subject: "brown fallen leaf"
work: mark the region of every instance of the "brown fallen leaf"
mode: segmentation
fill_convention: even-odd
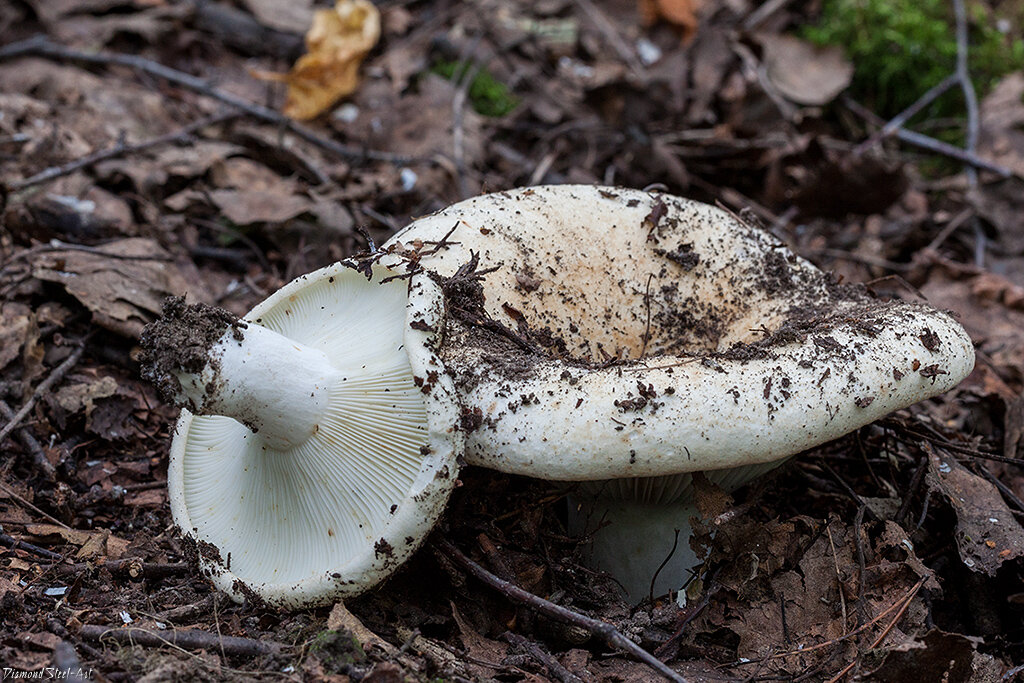
[[[685,40],[691,38],[698,28],[697,12],[700,6],[699,0],[639,0],[639,10],[643,24],[649,26],[660,20],[664,20],[681,30]]]
[[[244,0],[243,4],[247,7],[262,25],[281,31],[301,35],[310,27],[314,12],[311,0]]]
[[[871,652],[864,665],[869,680],[890,683],[915,680],[920,681],[962,681],[966,683],[978,683],[998,680],[1002,672],[999,662],[990,655],[977,652],[978,639],[934,628],[922,635],[917,635],[892,648],[880,648]]]
[[[316,10],[313,23],[306,35],[307,53],[298,60],[288,74],[280,75],[261,72],[255,75],[270,80],[279,80],[288,84],[288,95],[283,111],[285,115],[298,120],[309,120],[326,111],[341,98],[355,91],[358,85],[358,70],[364,58],[379,40],[381,29],[380,13],[368,0],[337,0],[334,10]]]
[[[973,571],[992,576],[1005,561],[1024,555],[1024,531],[994,485],[980,476],[969,471],[951,455],[942,455],[930,450],[928,472],[926,477],[930,490],[943,495],[955,512],[957,520],[955,538],[960,556],[964,564]]]
[[[788,99],[800,105],[821,106],[831,101],[851,83],[854,69],[853,64],[845,56],[841,48],[834,46],[819,47],[793,36],[770,33],[764,33],[756,36],[764,51],[764,61],[768,78],[779,92]]]
[[[1024,98],[1024,73],[1014,72],[1003,78],[981,102],[979,108],[979,130],[978,151],[980,155],[1010,169],[1020,178],[1024,178]]]
[[[159,312],[162,299],[168,295],[188,293],[201,300],[208,298],[195,278],[186,278],[165,250],[150,238],[129,238],[108,243],[92,251],[60,250],[40,253],[33,261],[33,274],[36,278],[60,284],[92,312],[95,322],[105,328],[128,337],[137,337],[146,323]]]
[[[245,226],[260,223],[276,224],[285,222],[312,209],[312,202],[304,197],[286,192],[273,192],[250,190],[222,189],[210,192],[209,197],[217,207],[222,215],[236,225]]]
[[[20,355],[22,347],[28,338],[31,327],[33,323],[31,309],[23,304],[12,302],[7,302],[0,305],[0,370]]]
[[[96,399],[104,398],[114,395],[119,385],[113,377],[105,376],[92,381],[73,384],[62,387],[57,393],[55,399],[62,409],[70,413],[76,413],[83,410],[87,413],[91,412]]]

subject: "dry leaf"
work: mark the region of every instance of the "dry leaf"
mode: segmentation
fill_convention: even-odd
[[[107,243],[94,251],[62,250],[41,253],[34,261],[33,275],[39,279],[59,283],[90,310],[99,325],[126,336],[137,337],[146,322],[159,313],[161,300],[166,296],[188,292],[205,299],[198,283],[185,278],[164,250],[151,238],[130,238]]]
[[[1004,562],[1024,555],[1024,531],[994,485],[985,479],[969,471],[952,456],[929,452],[929,468],[926,476],[930,490],[942,494],[953,508],[957,518],[955,538],[961,559],[970,570],[992,576]]]
[[[978,152],[982,156],[1009,168],[1020,178],[1024,178],[1024,73],[1014,72],[1003,78],[983,100],[980,105]]]
[[[281,31],[300,35],[310,27],[314,13],[311,0],[244,0],[244,4],[262,25]]]
[[[313,202],[301,196],[288,193],[286,187],[283,192],[226,189],[211,191],[208,196],[218,208],[221,214],[235,225],[244,226],[260,223],[280,224],[311,210]]]
[[[820,47],[792,36],[776,34],[759,34],[758,39],[764,50],[764,60],[768,78],[780,93],[793,102],[803,105],[819,106],[828,103],[850,84],[853,74],[853,65],[845,56],[841,48],[834,46]]]
[[[639,0],[639,9],[643,23],[648,26],[652,25],[659,20],[663,20],[681,29],[685,39],[692,37],[698,26],[697,11],[700,5],[699,0]]]
[[[80,383],[62,387],[57,393],[55,398],[60,407],[70,413],[76,413],[84,409],[87,414],[91,412],[96,399],[105,398],[114,395],[118,388],[118,384],[114,378],[106,376],[95,381]]]
[[[0,304],[0,369],[2,369],[9,363],[19,356],[22,347],[28,337],[32,322],[30,308],[23,304],[11,302]]]
[[[94,532],[72,529],[59,526],[52,524],[30,524],[25,526],[25,533],[43,541],[52,542],[58,542],[58,539],[71,544],[79,546],[83,545],[88,541]]]
[[[298,120],[312,119],[327,110],[342,97],[354,91],[358,84],[358,69],[364,58],[376,44],[380,36],[381,26],[379,11],[368,0],[338,0],[333,10],[318,10],[314,15],[312,26],[306,35],[307,53],[298,60],[290,72],[280,78],[290,86],[284,110],[285,115]]]

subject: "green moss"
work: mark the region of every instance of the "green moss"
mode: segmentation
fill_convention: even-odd
[[[817,25],[805,27],[802,34],[814,43],[843,46],[855,66],[851,94],[884,116],[890,117],[906,108],[930,88],[955,72],[957,48],[952,3],[948,0],[824,0],[821,17]],[[969,57],[969,71],[980,96],[987,92],[1002,75],[1024,67],[1024,42],[1014,30],[1004,34],[998,30],[994,16],[980,0],[966,0],[971,23]],[[927,113],[929,117],[961,116],[965,106],[959,93],[949,93],[937,101]]]
[[[489,72],[484,69],[480,69],[473,78],[468,90],[468,98],[475,111],[482,115],[490,117],[501,117],[511,112],[519,104],[519,99],[512,94],[507,86],[498,80]],[[450,61],[443,61],[435,64],[431,69],[433,73],[437,74],[450,81],[459,82],[464,76],[467,69],[473,69],[474,65],[466,62]]]

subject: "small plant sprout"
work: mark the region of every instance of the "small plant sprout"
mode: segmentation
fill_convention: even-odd
[[[199,544],[201,557],[227,591],[236,580],[272,601],[294,605],[325,598],[330,590],[354,592],[382,578],[395,565],[374,561],[375,539],[410,534],[410,552],[429,528],[450,490],[457,455],[470,464],[538,478],[578,483],[571,497],[570,526],[591,533],[589,561],[615,578],[634,602],[646,596],[657,571],[656,594],[680,588],[696,558],[689,547],[694,472],[727,490],[738,487],[791,456],[956,385],[974,366],[972,341],[950,316],[922,303],[877,300],[862,287],[838,284],[769,235],[716,208],[663,194],[587,186],[546,186],[479,196],[414,222],[374,254],[370,280],[342,264],[295,281],[260,305],[240,324],[228,320],[213,334],[170,309],[169,331],[148,335],[155,377],[186,406],[172,448],[170,484],[176,523]],[[309,553],[300,538],[310,526],[313,539],[342,519],[351,520],[346,533],[361,560],[346,560],[341,549]],[[323,299],[299,306],[291,298],[309,284],[328,292],[337,309],[323,323]],[[431,499],[418,523],[374,516],[396,504],[395,515],[414,514],[425,490]],[[322,456],[306,445],[323,433],[328,418],[346,422],[330,429],[329,448]],[[214,339],[185,354],[164,349],[168,339]],[[351,385],[381,387],[332,398]],[[322,483],[324,492],[314,503],[303,494]],[[299,334],[300,320],[308,318],[317,332]],[[361,353],[394,359],[368,365]],[[305,581],[317,589],[295,592],[288,586]],[[391,468],[400,470],[399,484],[388,483]],[[253,364],[262,368],[251,379],[243,373]],[[193,411],[231,417],[193,417]]]

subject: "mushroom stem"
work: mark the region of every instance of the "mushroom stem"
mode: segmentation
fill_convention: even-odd
[[[181,390],[174,402],[200,415],[221,415],[231,417],[246,425],[271,449],[286,450],[302,444],[316,431],[328,403],[329,387],[337,381],[338,371],[332,366],[325,353],[256,324],[229,328],[209,349],[207,364],[198,372],[190,372],[180,366],[172,371],[180,382]]]
[[[569,500],[569,532],[575,536],[590,535],[591,541],[584,550],[584,556],[589,566],[606,572],[616,579],[625,592],[627,600],[637,603],[650,595],[657,596],[681,589],[686,582],[689,570],[703,562],[689,544],[692,533],[691,517],[700,516],[696,506],[689,502],[654,503],[602,498],[592,499],[584,497],[577,499],[573,496]]]

